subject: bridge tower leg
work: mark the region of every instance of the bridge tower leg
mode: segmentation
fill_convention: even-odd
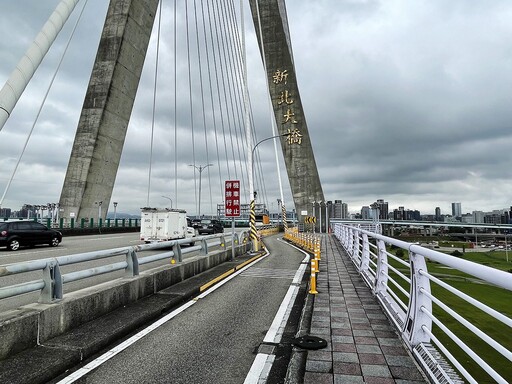
[[[61,216],[66,220],[84,218],[97,218],[99,214],[104,219],[108,209],[124,143],[127,129],[144,62],[158,4],[158,0],[111,0],[108,10],[97,54],[83,106],[60,199]],[[104,209],[98,209],[102,205]]]
[[[285,0],[250,0],[250,4],[261,53],[266,69],[268,84],[279,135],[290,134],[280,138],[288,176],[299,222],[304,223],[304,217],[312,214],[311,208],[313,202],[325,201],[320,181],[298,88],[294,65],[285,4]],[[320,224],[318,219],[316,225],[318,231]]]

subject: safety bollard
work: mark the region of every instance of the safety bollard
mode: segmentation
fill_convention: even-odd
[[[315,249],[314,251],[316,261],[321,259],[321,254],[320,243],[318,239],[315,242]]]
[[[312,259],[311,262],[311,270],[310,283],[310,287],[309,294],[317,294],[318,292],[316,289],[316,276],[317,268],[316,270],[317,261],[314,259]]]

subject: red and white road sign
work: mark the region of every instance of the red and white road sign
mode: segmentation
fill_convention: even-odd
[[[240,217],[240,180],[229,180],[225,182],[225,217]]]

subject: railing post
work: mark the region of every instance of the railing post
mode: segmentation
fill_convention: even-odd
[[[387,296],[388,269],[386,249],[385,242],[382,240],[377,240],[378,256],[377,261],[376,280],[375,278],[374,295]]]
[[[226,245],[225,238],[223,234],[220,238],[221,245],[220,243],[220,245],[221,249],[225,250],[227,248]]]
[[[352,252],[351,256],[352,260],[356,260],[358,264],[357,264],[359,268],[360,266],[361,261],[360,257],[359,252],[360,247],[359,232],[355,230],[353,232],[353,243]]]
[[[432,303],[428,296],[421,292],[422,289],[430,295],[430,280],[418,272],[423,271],[427,272],[426,259],[422,256],[410,251],[409,254],[411,270],[410,299],[409,305],[403,332],[407,341],[412,348],[421,343],[430,343],[430,337],[427,333],[423,331],[422,327],[426,327],[430,332],[432,329],[432,319],[422,312],[422,307],[432,314]]]
[[[62,299],[63,292],[62,285],[63,285],[59,265],[57,260],[53,259],[47,263],[43,271],[43,280],[45,284],[44,288],[41,290],[40,303],[51,303],[57,300]]]
[[[139,274],[139,266],[138,259],[136,253],[136,251],[132,248],[130,249],[129,249],[126,256],[126,260],[128,265],[126,271],[126,276],[138,276]]]
[[[365,273],[365,275],[369,268],[370,251],[369,246],[368,234],[362,234],[362,253],[359,268],[359,272],[361,273]]]
[[[348,239],[347,250],[349,254],[349,256],[352,256],[353,251],[354,235],[354,231],[352,227],[348,228]]]
[[[177,262],[182,262],[182,256],[181,247],[179,243],[175,243],[172,248],[174,254],[174,258],[175,258]]]
[[[200,255],[203,256],[208,254],[208,245],[206,241],[207,240],[203,240],[205,239],[201,240],[201,248],[199,252]]]

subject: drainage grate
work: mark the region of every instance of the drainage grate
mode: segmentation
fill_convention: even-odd
[[[426,344],[420,343],[413,350],[414,354],[424,370],[433,381],[434,383],[447,384],[464,384],[464,380],[462,380],[456,372],[440,353],[430,344]]]

